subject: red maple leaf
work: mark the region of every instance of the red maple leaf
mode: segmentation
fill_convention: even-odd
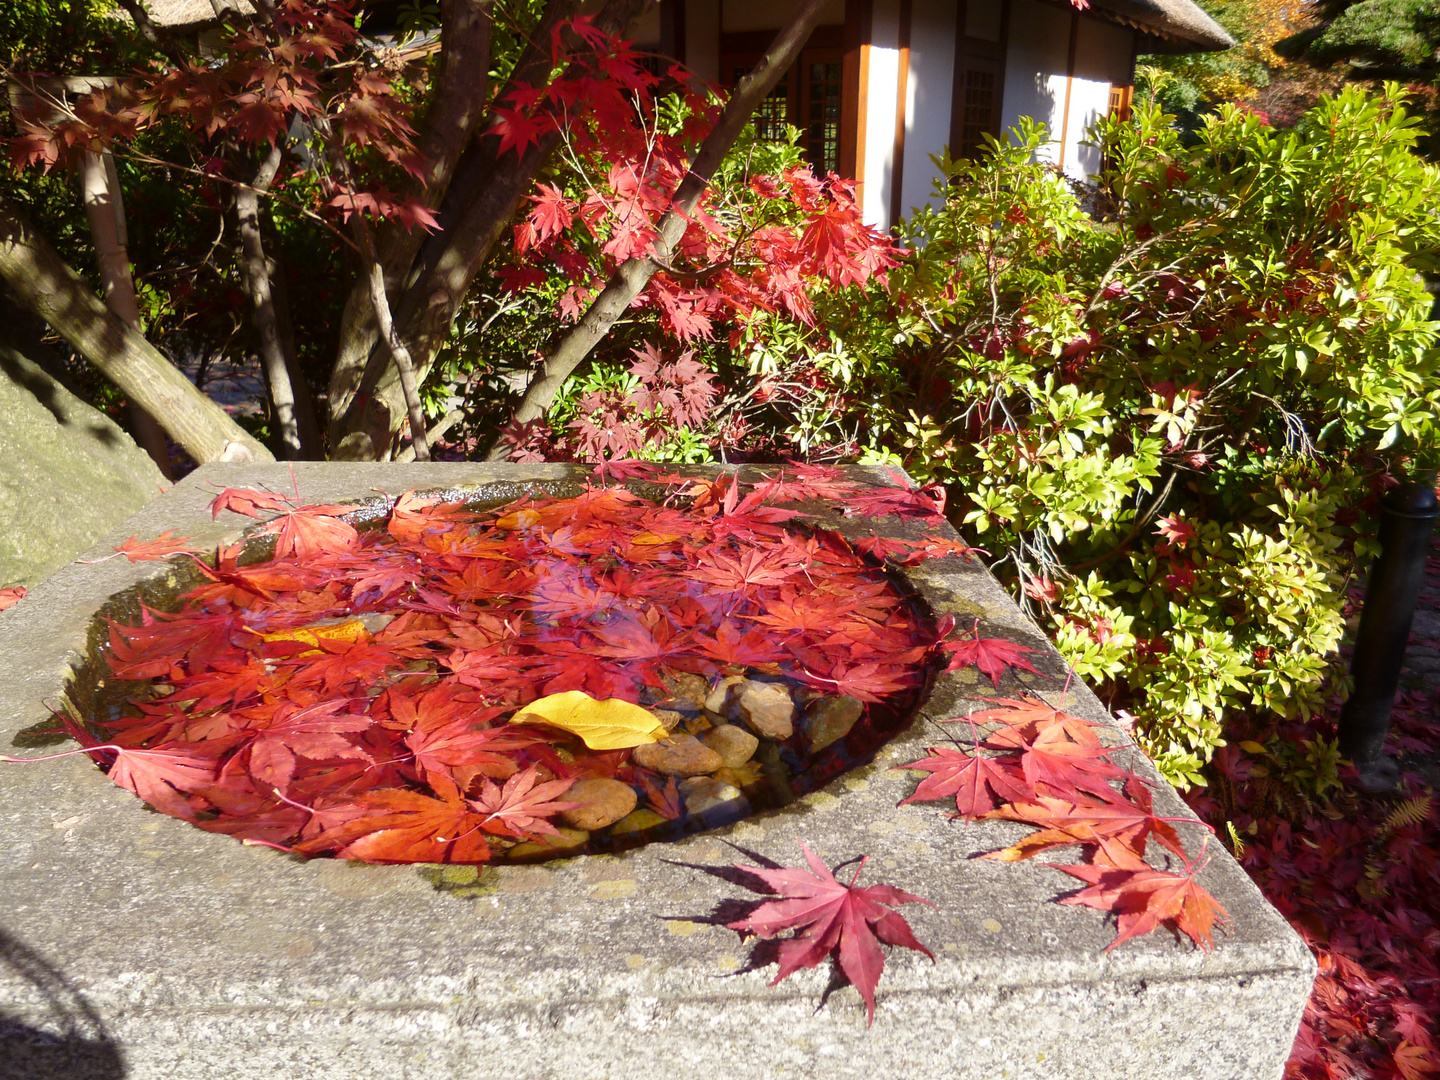
[[[217,518],[220,511],[225,510],[257,519],[261,511],[272,510],[284,510],[293,504],[291,498],[253,489],[235,489],[226,487],[211,503],[212,519]]]
[[[490,860],[490,845],[482,824],[485,818],[455,791],[448,788],[440,799],[404,789],[386,788],[363,793],[333,816],[346,819],[296,846],[296,850],[311,855],[334,850],[336,857],[373,862],[437,862],[476,863]]]
[[[134,534],[122,544],[114,547],[115,554],[92,560],[77,560],[82,563],[91,564],[102,562],[123,555],[132,563],[143,561],[157,561],[181,554],[198,554],[201,549],[189,547],[186,542],[188,537],[175,537],[173,530],[168,530],[152,541],[140,542],[138,536]]]
[[[1098,863],[1091,865],[1049,865],[1088,883],[1090,887],[1060,900],[1065,905],[1082,905],[1114,913],[1118,924],[1118,935],[1107,947],[1107,951],[1134,937],[1151,932],[1166,923],[1189,936],[1194,943],[1207,951],[1213,950],[1212,929],[1218,919],[1223,930],[1233,924],[1227,912],[1195,879],[1209,860],[1198,857],[1195,861],[1184,860],[1185,873],[1181,874],[1150,868],[1118,868]]]
[[[480,823],[480,828],[497,835],[519,837],[557,836],[558,832],[546,819],[566,810],[573,809],[582,804],[571,801],[555,801],[554,797],[563,793],[573,785],[574,779],[543,780],[537,766],[532,766],[512,776],[501,786],[486,778],[481,781],[482,787],[478,796],[470,801],[474,808],[485,815]]]
[[[878,945],[882,943],[919,950],[934,959],[933,954],[915,938],[906,920],[890,908],[905,903],[933,903],[889,885],[856,886],[868,856],[861,856],[850,884],[839,883],[829,868],[802,841],[801,848],[810,871],[784,868],[773,870],[736,864],[737,868],[759,878],[784,899],[764,902],[746,918],[726,925],[730,928],[770,939],[793,929],[799,933],[779,944],[779,972],[769,985],[775,985],[799,969],[814,967],[835,952],[842,972],[866,1002],[869,1022],[873,1023],[875,1007],[874,992],[884,966],[884,956]]]
[[[890,515],[917,518],[937,524],[943,523],[946,495],[944,487],[937,483],[921,488],[914,487],[903,474],[896,470],[886,468],[895,485],[891,488],[863,488],[844,500],[844,509],[846,516],[880,517]]]
[[[1031,785],[1062,797],[1074,792],[1086,792],[1106,801],[1118,801],[1124,797],[1111,787],[1107,781],[1130,776],[1110,760],[1111,749],[1072,740],[1063,726],[1050,727],[1031,738],[1024,728],[1008,728],[990,735],[983,744],[986,748],[1023,751],[1021,762],[1024,775]]]
[[[354,512],[354,506],[306,506],[287,513],[274,520],[266,528],[270,530],[278,529],[276,558],[295,557],[302,561],[310,561],[335,552],[346,551],[358,544],[359,536],[354,527],[342,520],[340,516]]]
[[[1024,860],[1052,848],[1080,844],[1095,844],[1104,852],[1109,864],[1116,866],[1140,866],[1148,838],[1152,834],[1167,848],[1183,858],[1185,849],[1170,820],[1154,815],[1150,789],[1137,777],[1126,784],[1125,801],[1103,801],[1032,795],[1025,801],[1014,801],[991,812],[987,816],[1039,826],[1041,831],[1031,834],[1008,848],[981,857],[1005,861]]]
[[[1164,541],[1159,547],[1159,554],[1168,555],[1173,548],[1183,549],[1195,536],[1195,527],[1173,514],[1158,520],[1156,531]]]
[[[910,667],[892,662],[874,661],[849,666],[842,660],[837,660],[821,673],[804,668],[798,673],[800,678],[829,692],[855,697],[862,701],[877,703],[883,701],[883,696],[905,689],[913,685],[918,677],[916,671]]]
[[[979,818],[995,810],[997,805],[1035,798],[1035,793],[1019,768],[1020,757],[1012,754],[996,756],[970,755],[958,749],[927,747],[927,758],[893,768],[918,770],[930,773],[918,786],[914,794],[897,805],[955,797],[958,814],[967,818]]]
[[[635,773],[637,782],[646,798],[646,805],[667,820],[678,820],[684,813],[675,776],[669,775],[663,788],[657,784],[655,774],[638,768]]]
[[[67,718],[62,718],[62,724],[83,749],[64,753],[114,754],[105,775],[114,783],[129,790],[158,810],[176,817],[194,821],[197,812],[189,797],[214,782],[218,758],[232,747],[232,742],[218,740],[202,743],[167,743],[151,748],[126,747],[97,741],[82,727]],[[15,762],[42,760],[0,756],[0,760]]]
[[[957,670],[974,665],[982,674],[991,678],[994,687],[998,689],[1001,676],[1009,667],[1041,675],[1024,656],[1028,653],[1035,653],[1037,650],[1003,639],[982,639],[979,635],[977,618],[972,637],[940,645],[941,650],[952,654],[947,671]]]
[[[696,645],[703,654],[725,665],[748,666],[762,666],[776,663],[787,656],[772,635],[759,631],[744,633],[732,620],[725,620],[718,627],[713,638],[700,633],[695,635]]]
[[[367,716],[340,712],[351,703],[347,698],[324,702],[298,711],[292,704],[285,708],[283,719],[273,719],[262,728],[254,730],[250,748],[250,773],[261,785],[286,790],[295,774],[298,756],[316,761],[349,758],[368,762],[374,760],[368,751],[344,736],[368,730],[374,722]]]

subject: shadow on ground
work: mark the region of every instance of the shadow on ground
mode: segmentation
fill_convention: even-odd
[[[39,1025],[22,1021],[0,1007],[0,1080],[120,1080],[127,1075],[122,1054],[97,1013],[56,967],[0,929],[0,970],[29,984],[46,1005],[49,1016]]]

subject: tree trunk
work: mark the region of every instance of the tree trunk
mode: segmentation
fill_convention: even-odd
[[[486,114],[493,8],[493,0],[442,0],[441,53],[430,105],[420,126],[417,147],[428,163],[418,193],[431,210],[441,208],[463,154]],[[340,341],[329,389],[332,420],[340,417],[348,407],[362,377],[366,360],[380,341],[368,282],[363,277],[349,293],[341,324]],[[384,270],[388,296],[399,297],[411,282],[406,279],[425,239],[424,231],[383,223],[377,230],[380,262]],[[542,20],[535,39],[548,42],[549,22]],[[551,8],[575,6],[552,3]],[[532,44],[525,55],[536,51]],[[554,14],[547,8],[546,20]]]
[[[648,256],[631,258],[619,266],[584,315],[546,360],[539,378],[531,383],[513,419],[522,424],[544,415],[564,381],[606,335],[655,274],[668,263],[710,181],[757,108],[799,54],[829,0],[805,0],[777,35],[759,65],[740,80],[715,127],[704,139],[686,175],[675,192],[671,205],[657,225],[657,235]],[[499,460],[505,453],[497,443],[487,460]]]
[[[261,211],[262,236],[266,246],[266,261],[283,352],[295,401],[295,411],[303,457],[307,460],[323,460],[324,455],[314,399],[299,364],[283,264],[279,258],[279,240],[271,218],[263,205]]]
[[[84,156],[82,175],[82,198],[92,237],[106,306],[135,329],[143,332],[128,254],[123,205],[113,160],[109,154],[87,151]],[[173,479],[165,433],[154,418],[132,401],[127,407],[136,440],[152,459],[167,480]]]
[[[498,156],[498,140],[479,135],[461,158],[442,206],[442,232],[426,240],[407,279],[409,283],[395,311],[395,321],[413,359],[415,380],[422,383],[474,278],[541,169],[559,145],[560,137],[556,132],[529,146],[523,156]],[[408,413],[397,367],[389,362],[389,353],[371,337],[364,361],[336,367],[336,379],[346,382],[340,387],[332,380],[331,456],[340,459],[367,460],[385,456]],[[608,33],[623,34],[656,0],[607,0],[592,24]],[[538,30],[509,85],[536,85],[549,75],[549,34]],[[557,23],[575,9],[575,0],[551,0],[541,27]]]
[[[0,195],[0,272],[14,296],[46,320],[74,349],[116,383],[122,391],[159,421],[169,435],[198,462],[217,460],[273,460],[272,454],[239,427],[216,402],[205,396],[138,331],[107,309],[11,201]]]
[[[262,235],[260,215],[260,199],[273,182],[282,160],[283,152],[278,143],[272,147],[250,185],[237,185],[234,194],[237,231],[241,244],[240,264],[242,283],[249,301],[256,329],[260,356],[268,387],[277,446],[285,460],[301,460],[304,455],[290,374],[293,361],[285,356],[284,343],[276,311]]]

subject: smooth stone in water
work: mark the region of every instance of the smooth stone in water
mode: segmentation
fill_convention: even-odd
[[[743,676],[725,676],[709,693],[703,703],[703,708],[707,711],[722,717],[726,715],[731,687],[749,683]]]
[[[750,760],[758,747],[759,741],[754,735],[735,725],[725,724],[713,728],[702,735],[701,740],[705,745],[719,754],[726,768],[735,768]]]
[[[621,835],[645,830],[666,823],[668,819],[650,808],[638,808],[614,824],[611,830],[611,835]]]
[[[736,820],[750,814],[750,803],[740,790],[734,786],[712,777],[695,777],[681,782],[678,786],[690,816],[714,825]]]
[[[802,733],[812,753],[817,752],[845,737],[864,713],[864,703],[855,697],[838,695],[827,695],[811,703],[801,721]]]
[[[672,707],[681,711],[696,712],[701,711],[710,692],[709,682],[703,677],[692,673],[682,673],[670,679],[668,684],[672,695],[670,702]]]
[[[651,712],[661,723],[668,732],[673,732],[685,718],[681,712],[669,709],[651,708]]]
[[[636,747],[632,753],[632,761],[643,767],[659,773],[687,777],[698,776],[714,772],[725,764],[720,755],[699,741],[694,735],[676,735],[661,741]]]
[[[737,703],[740,716],[753,731],[762,736],[778,741],[785,741],[793,735],[794,703],[784,687],[773,683],[748,682],[739,693]]]
[[[637,792],[629,785],[614,779],[596,778],[578,781],[561,796],[559,800],[582,803],[579,807],[561,812],[562,819],[576,828],[593,831],[615,823],[635,809],[638,802]]]
[[[557,829],[559,836],[547,837],[533,841],[525,841],[509,849],[506,853],[506,859],[513,861],[521,861],[551,858],[574,852],[589,842],[589,831],[562,826]]]

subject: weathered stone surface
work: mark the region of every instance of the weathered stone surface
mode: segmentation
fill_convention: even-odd
[[[784,808],[749,817],[718,834],[534,866],[488,866],[458,892],[440,892],[425,868],[301,860],[155,815],[80,756],[0,770],[0,1077],[33,1080],[297,1080],[519,1080],[825,1077],[829,1080],[1149,1080],[1279,1080],[1316,970],[1310,953],[1224,850],[1212,842],[1200,880],[1234,916],[1237,929],[1207,955],[1163,932],[1105,951],[1116,931],[1101,912],[1056,904],[1076,883],[1037,860],[1010,865],[970,857],[1019,839],[1025,828],[998,820],[956,828],[934,805],[895,806],[914,791],[916,776],[891,767],[918,758],[935,739],[933,724],[995,697],[988,680],[965,683],[956,672],[940,677],[920,719],[866,764]],[[692,868],[750,861],[721,840],[785,865],[800,865],[800,840],[832,864],[869,852],[863,883],[886,881],[934,902],[904,912],[937,961],[904,949],[888,955],[873,1028],[853,987],[827,991],[828,964],[770,987],[774,964],[748,969],[754,945],[709,922],[727,901],[756,898],[721,876]],[[46,725],[96,608],[106,597],[168,568],[114,561],[65,567],[0,618],[0,753],[33,755],[59,748],[14,741],[19,730]],[[978,564],[943,558],[906,572],[933,609],[982,615],[987,632],[1045,650],[1034,662],[1056,679],[1007,673],[999,694],[1031,693],[1104,725],[1106,711],[1078,679],[1066,687],[1062,662]],[[296,465],[302,498],[313,502],[505,481],[504,495],[521,495],[526,478],[560,483],[575,475],[567,466]],[[234,539],[246,521],[208,515],[212,485],[290,489],[285,466],[205,466],[106,538],[93,557],[134,532],[151,537],[169,527],[203,545]],[[1126,750],[1123,760],[1154,784],[1157,814],[1194,820],[1141,754]],[[918,537],[895,519],[846,522],[822,515],[821,526]],[[1176,826],[1194,851],[1205,831],[1183,821]],[[1106,741],[1126,746],[1124,732],[1107,725]],[[883,484],[883,471],[857,470]]]
[[[779,741],[784,741],[793,735],[794,704],[785,687],[778,684],[751,681],[744,684],[736,698],[737,710],[741,719],[757,734]]]
[[[164,491],[168,484],[149,457],[108,417],[74,396],[35,364],[0,341],[0,491],[0,587],[41,581]]]
[[[583,804],[575,809],[562,812],[560,816],[569,824],[579,829],[593,831],[615,823],[635,809],[639,796],[630,785],[614,779],[596,778],[577,781],[560,797],[560,801],[577,802]]]
[[[702,743],[693,734],[674,735],[662,741],[637,747],[632,753],[632,760],[642,767],[665,774],[690,777],[711,773],[725,764],[720,755]]]
[[[713,728],[702,735],[700,740],[721,757],[723,765],[728,768],[735,768],[750,760],[758,747],[759,741],[755,736],[735,725],[725,724]]]
[[[863,714],[865,704],[858,699],[844,695],[825,695],[811,702],[801,718],[801,730],[807,744],[812,752],[816,752],[845,737]]]
[[[740,789],[715,777],[702,776],[688,779],[678,785],[687,812],[692,816],[716,823],[738,820],[749,813],[750,805]]]

